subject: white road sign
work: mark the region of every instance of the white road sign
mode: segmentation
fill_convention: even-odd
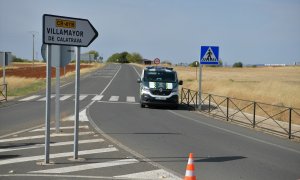
[[[52,67],[64,67],[69,64],[69,63],[71,60],[75,60],[75,48],[71,46],[64,46],[56,45],[52,45],[51,56],[52,57],[51,64]],[[46,44],[43,44],[41,48],[42,59],[43,58],[46,62]]]
[[[86,47],[90,45],[97,37],[98,36],[98,32],[97,31],[87,19],[81,19],[69,17],[58,16],[54,15],[44,14],[43,17],[43,43],[45,44],[64,45],[75,46]]]

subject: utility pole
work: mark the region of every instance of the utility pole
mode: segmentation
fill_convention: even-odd
[[[30,31],[30,32],[32,35],[32,68],[34,68],[35,53],[35,36],[39,33],[36,31]]]
[[[33,53],[32,51],[33,55],[33,60],[32,58],[33,64],[33,68],[34,66],[34,58],[35,60],[34,55],[34,42],[35,34],[32,34],[33,38]]]

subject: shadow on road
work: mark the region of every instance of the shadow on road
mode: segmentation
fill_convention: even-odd
[[[238,156],[222,156],[218,157],[194,157],[194,162],[203,162],[216,163],[232,161],[239,160],[247,158],[248,157]],[[164,162],[186,162],[188,161],[188,157],[146,157],[146,159],[141,159],[137,157],[132,157],[137,159],[141,162],[149,162],[149,158],[151,162],[155,162],[159,163]],[[87,158],[86,160],[92,161],[90,160],[100,160],[98,159],[105,160],[114,160],[127,159],[129,158],[115,157],[113,158]]]
[[[183,104],[178,104],[178,106],[176,107],[174,107],[166,105],[151,105],[147,107],[150,109],[154,109],[169,110],[181,110],[190,111],[195,110],[192,106],[188,106]]]
[[[0,160],[13,158],[20,157],[20,155],[0,155]]]

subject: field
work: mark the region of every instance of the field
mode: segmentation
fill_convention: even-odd
[[[34,66],[30,63],[12,63],[14,64],[6,68],[6,81],[8,85],[8,98],[11,99],[31,93],[36,92],[45,88],[46,67],[44,63],[35,63]],[[61,77],[67,77],[74,76],[75,72],[75,64],[70,64],[66,66],[66,69],[62,68],[60,69],[60,73]],[[87,64],[81,63],[80,70],[81,74],[83,74],[93,70],[102,66],[102,65],[97,63],[93,64]],[[55,68],[51,68],[51,75],[53,79],[56,75],[55,72]],[[0,84],[2,84],[3,71],[1,67],[0,72]]]
[[[221,68],[203,67],[203,74],[202,89],[204,93],[208,93],[218,95],[231,97],[248,100],[266,103],[274,105],[288,106],[289,107],[300,108],[300,67],[268,67],[246,68]],[[175,67],[179,75],[179,79],[183,79],[184,83],[183,87],[198,91],[198,83],[196,79],[196,69],[191,67]]]

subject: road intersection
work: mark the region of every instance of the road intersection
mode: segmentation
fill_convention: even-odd
[[[50,160],[54,163],[44,166],[39,164],[43,159],[43,128],[45,103],[43,94],[36,94],[21,98],[13,105],[9,107],[0,108],[1,127],[0,132],[0,177],[14,179],[35,179],[68,178],[89,179],[93,178],[106,179],[179,179],[184,176],[188,155],[191,151],[195,153],[196,178],[205,179],[296,179],[300,177],[299,169],[300,165],[300,147],[298,143],[290,141],[241,127],[204,116],[196,112],[189,111],[182,106],[176,111],[161,107],[139,108],[139,87],[136,81],[142,69],[130,65],[110,64],[81,79],[80,120],[79,156],[84,161],[71,161],[72,153],[72,138],[74,114],[74,84],[68,84],[62,88],[60,97],[63,117],[61,132],[56,134],[52,128]]]

